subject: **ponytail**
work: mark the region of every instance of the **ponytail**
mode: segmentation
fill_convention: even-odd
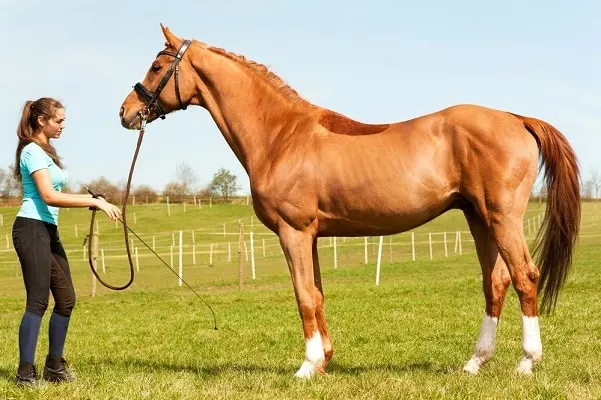
[[[23,148],[31,142],[36,142],[35,137],[39,128],[38,118],[41,117],[47,120],[53,117],[57,109],[64,108],[60,102],[51,98],[41,98],[35,101],[28,100],[23,106],[22,115],[17,130],[18,143],[15,155],[15,162],[13,172],[18,181],[22,182],[22,177],[20,169],[20,158]],[[48,156],[53,160],[55,164],[61,168],[63,167],[59,157],[54,147],[49,144],[42,144],[38,143]]]

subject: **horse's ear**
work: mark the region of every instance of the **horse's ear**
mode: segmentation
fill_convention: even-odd
[[[183,39],[175,35],[165,26],[161,23],[160,25],[163,33],[166,39],[168,44],[177,49],[182,45]]]

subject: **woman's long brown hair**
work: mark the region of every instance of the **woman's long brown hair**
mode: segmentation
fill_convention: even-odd
[[[34,101],[27,101],[24,105],[20,122],[17,128],[18,143],[16,151],[14,169],[14,174],[18,181],[22,181],[20,166],[20,157],[23,149],[28,143],[35,142],[44,150],[57,166],[63,168],[60,158],[52,145],[43,143],[39,143],[35,140],[35,136],[40,128],[38,118],[41,117],[45,120],[51,119],[55,114],[57,109],[64,109],[63,105],[58,101],[52,98],[44,97]]]

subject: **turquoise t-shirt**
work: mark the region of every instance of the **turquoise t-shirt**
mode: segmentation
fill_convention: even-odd
[[[17,216],[25,217],[39,220],[56,225],[58,225],[58,218],[59,208],[47,205],[43,200],[31,175],[35,171],[46,168],[50,174],[52,184],[55,190],[61,191],[62,186],[66,183],[67,177],[65,172],[55,164],[52,160],[40,146],[33,142],[28,144],[24,147],[20,156],[20,171],[22,176],[23,196],[23,202]]]

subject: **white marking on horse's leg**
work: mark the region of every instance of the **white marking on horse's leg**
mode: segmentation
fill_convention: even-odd
[[[303,378],[309,378],[313,376],[317,370],[318,367],[324,362],[325,358],[324,350],[321,337],[319,332],[315,332],[313,336],[306,340],[306,347],[305,360],[295,375],[296,377]]]
[[[516,368],[516,372],[527,375],[531,374],[533,365],[542,358],[542,347],[538,317],[529,317],[522,314],[523,328],[523,352],[524,356]]]
[[[464,371],[473,375],[477,374],[481,366],[492,357],[495,345],[496,332],[498,323],[498,318],[488,316],[486,313],[484,316],[480,333],[478,340],[476,344],[474,354],[464,367]]]

